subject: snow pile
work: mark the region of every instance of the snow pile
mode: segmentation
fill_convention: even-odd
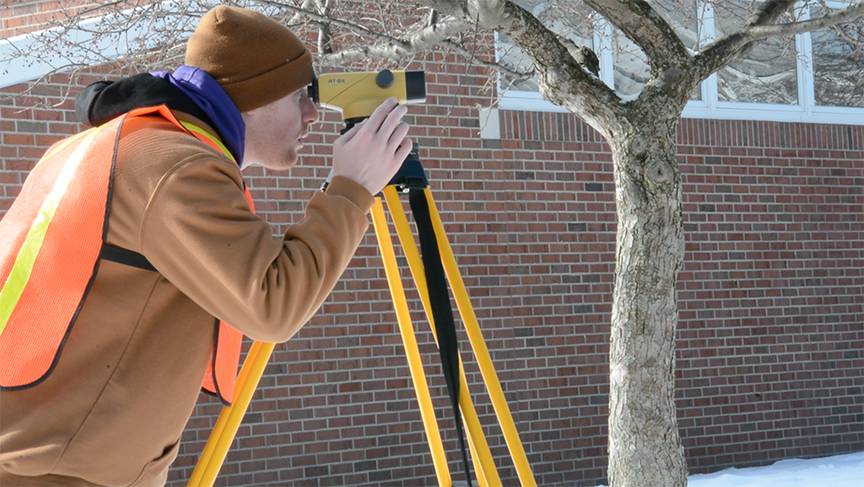
[[[691,474],[688,479],[689,487],[864,487],[864,452],[814,459],[792,459],[779,461],[769,466],[742,469],[732,468],[709,474]]]
[[[855,453],[815,459],[792,459],[782,460],[768,466],[739,469],[731,468],[709,474],[693,474],[688,477],[688,487],[864,487],[864,452]]]

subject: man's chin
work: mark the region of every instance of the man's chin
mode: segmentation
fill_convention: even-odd
[[[293,168],[298,162],[299,158],[295,156],[296,157],[287,157],[278,161],[248,161],[248,164],[244,164],[244,168],[250,165],[255,165],[260,166],[272,171],[287,171]]]

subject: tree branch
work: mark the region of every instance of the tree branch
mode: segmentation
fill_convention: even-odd
[[[487,68],[493,69],[508,77],[512,81],[520,81],[529,79],[535,76],[536,72],[533,68],[527,71],[520,71],[498,62],[494,62],[486,61],[478,57],[464,47],[452,41],[448,40],[440,44],[446,46],[470,59],[473,64]]]
[[[509,0],[469,0],[470,17],[462,17],[469,22],[476,22],[484,27],[496,30],[508,36],[532,61],[536,69],[540,93],[551,102],[581,116],[596,129],[608,136],[620,122],[626,111],[620,98],[603,82],[591,72],[594,67],[590,61],[584,65],[579,63],[570,52],[576,44],[564,45],[559,35],[549,29],[531,13]],[[583,62],[591,57],[583,57]],[[431,0],[419,0],[426,3]]]
[[[789,36],[817,30],[824,28],[831,27],[840,23],[864,18],[864,1],[852,6],[830,13],[818,18],[786,24],[780,24],[750,27],[746,30],[751,40],[761,40],[770,37]]]
[[[299,23],[303,16],[302,12],[307,11],[311,11],[312,5],[313,7],[314,0],[304,0],[300,7],[300,10],[294,11],[294,14],[289,22],[288,21],[289,25]]]
[[[258,4],[271,7],[281,8],[295,13],[295,18],[305,18],[320,23],[325,23],[334,26],[346,28],[361,34],[377,38],[388,38],[388,36],[381,34],[360,25],[331,18],[308,9],[302,7],[297,7],[291,4],[273,0],[253,0]],[[303,5],[307,5],[305,1]]]
[[[468,6],[466,0],[420,0],[420,3],[440,12],[446,12],[456,16],[462,17],[468,15]]]
[[[576,62],[585,68],[595,76],[599,76],[600,68],[599,59],[594,51],[584,46],[580,46],[570,39],[559,34],[558,39],[567,49]]]
[[[751,17],[747,20],[746,25],[765,25],[773,22],[781,15],[793,7],[797,0],[767,0],[759,5]]]
[[[589,83],[601,90],[608,88],[595,76],[588,75],[596,71],[596,55],[584,53],[587,48],[577,45],[572,41],[548,29],[533,15],[511,1],[505,0],[471,0],[469,6],[472,13],[464,18],[468,22],[476,22],[484,27],[498,31],[510,37],[534,62],[538,69],[540,65],[562,67],[562,60],[571,59],[584,68],[582,81]],[[424,4],[430,5],[441,0],[418,0]],[[456,16],[459,12],[446,12]],[[579,53],[581,56],[573,56],[572,53]]]
[[[336,21],[340,26],[357,31],[374,38],[379,44],[370,46],[346,49],[334,54],[320,55],[316,61],[323,66],[336,66],[373,57],[384,59],[397,60],[419,52],[445,42],[449,37],[471,26],[464,20],[452,17],[448,17],[435,24],[424,28],[411,38],[407,40],[399,39],[372,31],[346,22]]]
[[[781,15],[795,4],[796,0],[768,0],[762,4],[747,21],[744,27],[740,30],[729,34],[709,45],[694,57],[694,73],[699,80],[703,80],[716,71],[748,53],[752,49],[754,40],[747,31],[755,26],[761,26],[771,24]]]
[[[318,23],[319,30],[318,39],[318,53],[325,54],[330,54],[333,52],[332,47],[332,34],[329,22],[325,23]],[[316,0],[316,6],[321,14],[327,17],[330,17],[330,0]]]
[[[691,57],[680,38],[663,18],[644,0],[585,0],[585,3],[593,8],[612,24],[620,29],[631,40],[645,52],[653,76],[657,76],[662,72],[672,67],[683,68],[689,65]]]

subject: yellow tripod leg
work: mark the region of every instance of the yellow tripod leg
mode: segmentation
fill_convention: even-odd
[[[221,437],[228,418],[228,408],[223,407],[222,411],[219,416],[196,466],[186,487],[198,487],[202,485],[201,481],[205,471],[207,470],[215,448]],[[238,393],[242,389],[248,378],[251,365],[255,360],[260,350],[260,342],[254,342],[248,352],[242,368],[237,378],[235,386]]]
[[[254,342],[247,356],[235,385],[235,394],[230,407],[224,407],[198,463],[188,483],[188,487],[211,487],[220,470],[228,451],[272,353],[275,343]]]
[[[423,422],[429,444],[438,481],[441,487],[450,487],[452,483],[448,466],[429,391],[404,292],[386,219],[380,197],[376,197],[372,210],[373,224],[378,241],[386,274],[392,297],[413,383],[417,396]]]
[[[481,487],[502,485],[474,406],[471,400],[460,356],[460,386],[459,403],[471,452],[478,481]],[[384,194],[401,243],[404,251],[428,319],[436,340],[434,320],[432,316],[426,280],[421,257],[418,251],[403,208],[395,187],[389,186],[384,189]]]
[[[453,291],[455,299],[485,382],[519,477],[523,487],[536,487],[536,483],[527,460],[523,447],[504,396],[482,334],[456,263],[454,255],[445,234],[444,229],[433,200],[431,192],[428,187],[425,192],[444,268]]]
[[[471,399],[463,369],[460,362],[460,389],[459,404],[462,414],[465,431],[474,465],[476,477],[480,487],[499,486],[501,482],[478,418]]]

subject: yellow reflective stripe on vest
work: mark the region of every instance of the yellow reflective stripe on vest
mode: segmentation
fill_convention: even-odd
[[[218,319],[215,334],[216,342],[202,387],[206,390],[217,395],[222,403],[229,407],[234,397],[234,389],[243,337],[241,333],[230,325]],[[235,159],[224,144],[214,135],[192,123],[178,120],[181,125],[199,140],[212,147],[217,148],[227,157],[236,163]],[[244,193],[251,210],[254,212],[254,204],[248,189],[244,187]]]
[[[0,290],[0,333],[1,335],[26,286],[35,262],[44,241],[46,233],[59,203],[66,191],[87,148],[102,127],[91,129],[85,139],[77,147],[64,166],[53,187],[41,206],[38,214],[30,228],[26,238],[16,258],[6,282]]]
[[[46,160],[58,153],[63,149],[77,140],[82,137],[87,136],[89,132],[98,129],[94,127],[67,138],[57,143],[56,146],[49,147],[49,149],[42,157],[39,162]]]
[[[217,138],[213,135],[196,125],[189,122],[184,121],[180,121],[181,125],[190,131],[202,135],[215,144],[220,148],[223,153],[233,161],[236,162],[236,161],[230,152],[224,144]]]

